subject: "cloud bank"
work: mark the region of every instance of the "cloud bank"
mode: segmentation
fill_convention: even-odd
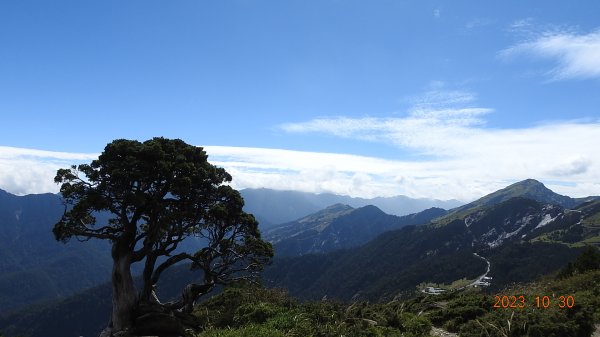
[[[554,122],[518,128],[492,128],[487,126],[486,118],[494,109],[477,106],[475,94],[462,91],[450,91],[438,88],[412,100],[412,107],[405,116],[384,118],[323,117],[279,126],[284,132],[300,134],[325,134],[344,138],[393,144],[412,156],[385,159],[371,156],[287,150],[282,149],[218,146],[204,146],[212,163],[225,168],[232,174],[234,188],[267,188],[316,192],[329,192],[353,196],[368,197],[401,195],[470,201],[519,180],[530,178],[539,179],[556,192],[576,197],[600,194],[600,158],[597,147],[600,136],[600,120]],[[57,169],[73,164],[86,163],[96,158],[98,154],[65,153],[6,147],[0,147],[0,188],[16,194],[57,192],[59,187],[52,182]]]
[[[0,146],[0,188],[19,195],[37,193],[54,193],[58,192],[58,187],[53,181],[56,171],[60,168],[64,168],[70,165],[88,162],[98,157],[98,154],[56,152],[30,149]]]
[[[351,196],[368,197],[403,195],[443,199],[473,200],[516,181],[528,178],[539,179],[556,192],[576,197],[600,194],[600,152],[597,145],[600,138],[600,120],[554,122],[518,128],[489,128],[485,119],[494,109],[477,106],[475,95],[469,92],[445,90],[441,86],[413,99],[411,108],[405,116],[382,118],[325,117],[279,126],[284,132],[300,134],[325,134],[344,138],[391,144],[411,154],[410,159],[400,157],[383,159],[371,156],[261,148],[219,146],[204,146],[211,162],[228,170],[234,178],[232,183],[235,188],[267,188],[316,192],[329,192]],[[99,154],[53,152],[0,146],[0,188],[16,194],[57,192],[59,187],[52,182],[57,169],[74,164],[87,163],[96,158]]]
[[[446,154],[445,158],[415,161],[392,160],[373,157],[343,154],[297,151],[278,149],[216,146],[204,146],[212,163],[225,168],[235,177],[232,184],[236,188],[266,188],[296,190],[320,193],[329,192],[354,196],[368,197],[401,195],[447,199],[473,200],[515,181],[531,177],[539,179],[557,192],[573,196],[599,194],[598,159],[590,155],[590,147],[579,147],[575,150],[560,146],[554,150],[550,147],[561,144],[559,140],[545,147],[549,133],[559,137],[575,137],[583,135],[594,133],[600,137],[600,124],[562,124],[558,125],[546,125],[526,130],[499,130],[494,134],[481,135],[476,149],[459,149],[452,155]],[[5,148],[0,147],[0,188],[16,194],[58,192],[58,187],[52,181],[57,168],[90,161],[98,155],[91,154],[69,154],[65,156],[23,156],[21,151],[26,152],[31,150],[10,148],[10,155],[6,155]],[[580,137],[572,139],[571,144],[585,141]],[[491,142],[494,137],[501,137]]]

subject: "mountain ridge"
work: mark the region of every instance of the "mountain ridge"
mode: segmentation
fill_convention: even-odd
[[[107,280],[110,272],[110,256],[104,253],[110,251],[107,243],[98,241],[86,243],[74,242],[67,245],[56,241],[51,230],[62,214],[64,207],[58,195],[48,193],[42,194],[19,196],[0,190],[0,307],[9,306],[14,309],[37,301],[54,299],[70,295],[75,292]]]
[[[384,232],[401,228],[407,225],[424,224],[446,213],[445,209],[433,208],[417,213],[403,216],[398,216],[387,214],[375,206],[369,205],[358,208],[353,208],[347,205],[335,204],[325,209],[291,222],[279,225],[265,231],[264,235],[265,239],[273,243],[276,255],[280,257],[330,252],[335,250],[351,248],[364,244]]]
[[[484,207],[496,205],[516,197],[520,197],[537,201],[541,203],[558,205],[567,209],[574,208],[586,202],[600,199],[600,197],[594,196],[590,196],[582,198],[573,198],[556,193],[548,188],[542,183],[534,179],[529,178],[512,184],[506,187],[486,195],[474,201],[458,207],[449,210],[448,214],[433,221],[438,225],[443,225],[455,219],[462,219]]]
[[[541,202],[555,204],[559,205],[565,208],[570,208],[575,207],[581,203],[586,199],[595,197],[578,198],[573,198],[556,193],[545,186],[544,184],[537,180],[529,178],[521,181],[516,182],[506,187],[486,195],[470,203],[463,205],[449,211],[452,212],[459,211],[483,205],[493,205],[517,196],[532,199]]]
[[[313,213],[335,204],[345,204],[355,208],[371,205],[377,206],[386,213],[400,216],[415,213],[433,207],[448,209],[464,204],[457,200],[444,200],[420,198],[411,198],[404,196],[367,198],[357,198],[327,193],[320,194],[296,191],[286,191],[261,188],[263,189],[245,189],[239,190],[245,200],[245,211],[252,213],[256,213],[260,215],[259,219],[264,221],[262,228],[269,228],[273,225],[294,221],[302,217]]]

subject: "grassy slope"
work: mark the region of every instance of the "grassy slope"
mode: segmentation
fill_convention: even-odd
[[[373,303],[360,302],[347,305],[329,301],[298,303],[281,291],[256,288],[231,288],[196,308],[195,314],[204,321],[205,331],[193,333],[194,337],[307,336],[428,336],[431,323],[466,337],[482,336],[499,337],[506,336],[589,337],[596,322],[600,321],[600,271],[592,271],[561,279],[546,277],[535,282],[503,289],[498,295],[524,295],[527,307],[522,309],[494,309],[495,296],[472,290],[438,296],[420,295],[408,301],[393,301],[386,303]],[[573,308],[559,308],[559,296],[572,296],[575,300]],[[536,296],[550,296],[552,305],[548,308],[536,308]]]

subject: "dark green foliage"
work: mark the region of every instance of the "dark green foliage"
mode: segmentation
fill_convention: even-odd
[[[227,287],[224,292],[207,300],[195,309],[195,314],[204,319],[207,326],[224,327],[237,325],[250,322],[240,317],[246,315],[253,310],[246,305],[251,304],[261,304],[268,305],[271,309],[273,306],[290,308],[293,302],[285,293],[279,290],[263,290],[257,287],[240,284],[241,285]]]
[[[442,326],[447,330],[453,332],[458,332],[461,326],[467,322],[483,315],[489,311],[493,304],[493,298],[486,294],[475,291],[464,292],[452,297],[444,306],[439,307],[433,306],[435,308],[429,312],[429,316],[432,322],[437,325]],[[443,296],[439,302],[444,302]]]
[[[589,337],[592,331],[594,326],[590,308],[584,308],[579,305],[572,309],[558,309],[554,308],[548,309],[528,310],[506,310],[502,309],[490,312],[485,316],[479,319],[471,321],[461,327],[460,335],[468,337],[481,336],[485,336],[502,337],[506,336],[549,337]]]
[[[430,299],[435,305],[429,305],[429,309],[424,312],[435,325],[442,326],[450,331],[460,332],[460,337],[533,337],[589,337],[594,328],[594,323],[600,319],[600,271],[595,271],[576,275],[558,280],[552,277],[546,277],[533,283],[511,287],[501,291],[498,295],[515,296],[524,295],[526,307],[520,308],[494,309],[495,298],[493,294],[484,294],[473,291],[454,294],[448,294]],[[576,304],[571,308],[559,308],[560,296],[573,296]],[[538,308],[535,301],[538,296],[549,296],[552,304],[547,308]]]
[[[600,253],[598,248],[591,246],[587,246],[583,251],[573,262],[569,262],[566,267],[561,270],[559,274],[560,277],[566,277],[574,275],[576,273],[583,273],[587,271],[596,270],[600,269]]]
[[[509,243],[497,248],[484,253],[491,263],[490,277],[493,276],[492,290],[498,290],[512,283],[521,282],[526,282],[534,280],[542,275],[553,273],[557,271],[571,261],[579,254],[581,250],[576,248],[570,248],[562,244],[537,242],[531,243],[523,242],[525,243]]]
[[[580,273],[586,272],[587,271],[600,269],[600,253],[597,248],[592,246],[588,246],[579,257],[575,260],[573,265],[575,270]]]
[[[153,289],[164,270],[182,261],[191,262],[191,267],[202,271],[203,280],[185,287],[185,296],[170,307],[190,312],[197,297],[211,291],[216,284],[225,284],[235,279],[255,276],[273,254],[270,243],[262,241],[255,218],[242,210],[244,203],[239,193],[227,184],[233,178],[222,168],[216,167],[207,161],[208,156],[202,148],[190,145],[178,139],[153,138],[144,142],[121,139],[109,143],[99,157],[90,163],[58,170],[55,182],[61,184],[61,193],[68,208],[52,230],[56,239],[65,242],[73,238],[86,240],[92,238],[110,241],[113,264],[113,305],[112,326],[115,332],[129,328],[134,320],[134,309],[140,302],[151,301]],[[182,240],[193,236],[198,237],[204,246],[195,252],[176,252]],[[138,293],[131,275],[131,264],[144,261],[142,292]],[[99,211],[109,214],[108,222],[99,222],[96,215]]]
[[[205,322],[204,332],[200,333],[198,337],[219,336],[282,336],[293,337],[316,336],[337,336],[360,337],[364,336],[411,337],[428,337],[431,325],[428,319],[405,310],[404,306],[398,302],[383,304],[356,303],[348,307],[336,302],[323,301],[300,304],[289,298],[284,292],[253,287],[237,287],[228,289],[197,307],[194,313]]]

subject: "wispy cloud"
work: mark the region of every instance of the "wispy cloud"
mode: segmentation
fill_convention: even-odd
[[[519,43],[500,52],[501,58],[510,59],[523,55],[538,58],[548,59],[554,61],[556,65],[547,73],[552,80],[581,79],[600,78],[600,29],[586,34],[579,34],[569,29],[553,29],[537,34],[535,34],[526,41]],[[520,23],[515,23],[517,29],[529,29],[530,21],[525,21]]]
[[[428,177],[418,179],[419,194],[431,196],[436,195],[461,197],[467,199],[477,196],[478,192],[512,181],[531,177],[551,182],[562,181],[554,187],[559,191],[572,195],[600,194],[600,159],[597,155],[597,141],[600,137],[600,121],[563,121],[518,128],[486,128],[485,116],[493,110],[477,106],[475,96],[470,93],[438,90],[427,93],[415,101],[415,105],[405,117],[383,118],[356,118],[342,117],[320,118],[298,123],[285,124],[280,127],[287,132],[304,133],[323,133],[343,137],[390,143],[414,153],[428,155],[415,163],[419,167],[414,171],[400,171],[408,177]],[[450,193],[435,191],[434,186],[446,186]]]
[[[336,117],[330,118],[319,118],[304,122],[283,124],[280,129],[293,133],[304,133],[315,132],[331,134],[336,136],[366,140],[389,142],[401,147],[406,147],[431,155],[449,154],[456,149],[463,148],[480,132],[474,126],[485,124],[484,115],[494,111],[489,108],[479,107],[475,104],[476,96],[470,92],[435,89],[428,92],[412,100],[413,105],[406,117],[378,118],[367,117],[361,118]]]

